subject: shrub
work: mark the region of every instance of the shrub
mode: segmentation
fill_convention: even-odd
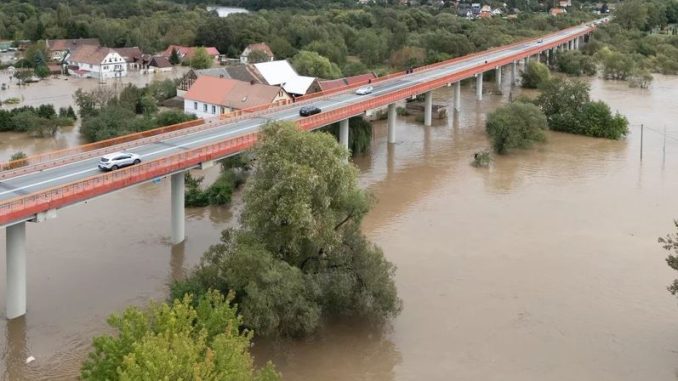
[[[128,307],[123,314],[110,316],[107,323],[118,331],[115,336],[104,335],[93,339],[93,350],[83,364],[80,375],[83,380],[215,380],[272,381],[280,378],[270,362],[261,370],[255,371],[249,350],[253,333],[249,331],[240,332],[241,318],[237,315],[235,307],[231,305],[232,295],[225,297],[215,291],[209,291],[195,300],[190,294],[169,304],[153,304],[145,311],[135,307]]]
[[[548,81],[550,77],[550,73],[548,67],[540,62],[533,61],[528,64],[526,69],[522,72],[522,87],[527,88],[538,88],[542,84]]]
[[[592,75],[596,74],[596,65],[592,57],[583,54],[579,51],[566,51],[557,55],[556,64],[558,71],[568,74],[577,76],[584,75]]]
[[[515,102],[499,108],[488,115],[486,125],[486,130],[491,139],[493,148],[496,153],[505,154],[514,149],[523,149],[531,147],[536,142],[540,142],[545,140],[545,136],[544,131],[547,127],[546,117],[538,107],[532,104]]]
[[[492,160],[490,151],[486,150],[485,150],[474,153],[474,159],[472,163],[473,166],[478,167],[488,167],[491,163]]]

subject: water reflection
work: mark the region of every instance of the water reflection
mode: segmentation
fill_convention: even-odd
[[[23,365],[28,356],[28,349],[26,337],[26,317],[20,317],[8,321],[6,327],[6,332],[7,344],[2,357],[4,361],[5,365],[4,379],[11,380],[21,380],[25,378],[24,373],[26,366]]]

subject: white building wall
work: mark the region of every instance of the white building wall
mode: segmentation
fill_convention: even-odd
[[[196,101],[189,99],[184,99],[184,112],[190,114],[194,114],[200,118],[207,118],[216,116],[225,113],[232,111],[229,108],[218,105],[212,104]]]

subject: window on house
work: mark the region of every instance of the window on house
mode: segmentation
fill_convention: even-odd
[[[198,103],[196,102],[194,102],[194,110],[197,110],[198,108]]]
[[[203,104],[203,111],[206,112],[208,111],[208,107],[207,104]]]
[[[216,106],[212,105],[212,114],[216,114]]]

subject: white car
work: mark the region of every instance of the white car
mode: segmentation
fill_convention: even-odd
[[[372,93],[374,89],[373,88],[372,86],[366,86],[358,88],[355,93],[358,95],[366,95]]]
[[[140,163],[142,158],[137,154],[125,152],[115,152],[106,155],[101,158],[98,164],[99,169],[108,171],[109,170],[116,170],[123,167]]]

